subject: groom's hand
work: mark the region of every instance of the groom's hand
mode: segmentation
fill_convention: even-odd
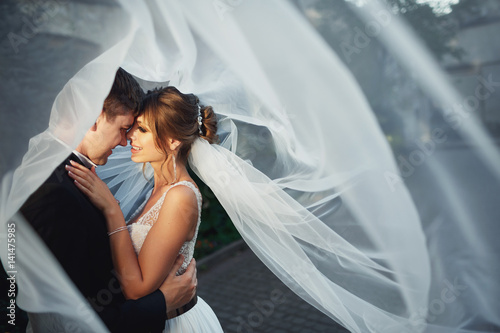
[[[181,266],[184,260],[184,256],[179,254],[169,274],[159,289],[161,290],[165,298],[167,310],[167,312],[178,308],[189,302],[195,295],[197,283],[196,270],[196,262],[193,258],[184,274],[176,277],[176,273]]]

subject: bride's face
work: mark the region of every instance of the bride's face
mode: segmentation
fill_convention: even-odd
[[[127,135],[127,139],[130,140],[132,156],[131,157],[132,161],[139,163],[143,163],[148,162],[153,163],[158,162],[163,163],[166,157],[166,155],[162,152],[155,146],[154,139],[153,135],[149,127],[144,120],[143,116],[139,116],[136,121],[134,125]]]

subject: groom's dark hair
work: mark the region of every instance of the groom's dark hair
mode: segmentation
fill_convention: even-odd
[[[139,115],[144,97],[144,92],[133,76],[120,67],[116,73],[113,85],[110,92],[106,98],[103,105],[103,111],[108,120],[112,120],[119,115],[126,115],[132,112],[135,118]]]

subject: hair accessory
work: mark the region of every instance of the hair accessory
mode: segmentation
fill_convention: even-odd
[[[127,226],[123,226],[121,227],[120,227],[111,232],[106,233],[109,235],[107,236],[110,236],[121,231],[129,229],[128,228]]]
[[[203,134],[201,127],[202,127],[202,121],[201,108],[199,104],[197,104],[198,110],[199,115],[198,115],[197,119],[198,123],[198,127],[200,136],[204,135]]]

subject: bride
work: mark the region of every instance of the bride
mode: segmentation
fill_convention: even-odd
[[[193,256],[200,219],[202,203],[201,193],[188,173],[186,166],[189,153],[192,143],[199,138],[213,144],[217,138],[217,121],[211,106],[201,108],[197,96],[181,94],[174,86],[148,92],[143,103],[143,111],[127,135],[131,145],[132,161],[139,163],[149,163],[154,170],[154,186],[150,196],[139,208],[127,224],[117,202],[105,183],[93,172],[77,163],[72,163],[68,168],[70,177],[74,179],[77,186],[103,213],[107,221],[108,234],[110,238],[113,262],[124,294],[127,299],[136,299],[144,296],[157,289],[170,271],[179,253],[184,255],[184,262],[176,274],[182,274],[186,269]],[[168,311],[165,332],[223,332],[214,312],[201,298],[195,295],[193,299],[181,308]]]

